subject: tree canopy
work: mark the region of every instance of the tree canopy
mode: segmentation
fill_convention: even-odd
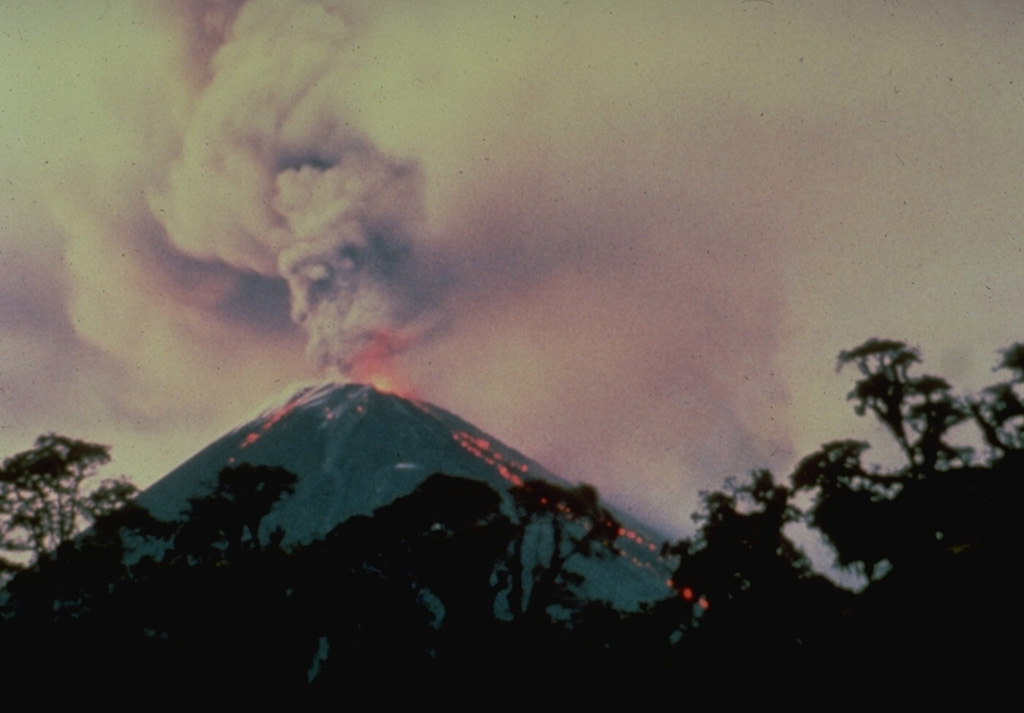
[[[115,511],[134,495],[136,489],[124,479],[106,479],[93,489],[83,489],[84,482],[97,474],[99,468],[110,461],[109,447],[56,435],[52,433],[38,437],[33,448],[6,458],[0,467],[0,560],[6,561],[8,567],[19,568],[45,554],[55,551],[59,546],[98,518]]]
[[[887,469],[870,463],[867,441],[833,439],[799,461],[788,478],[761,469],[703,495],[696,535],[661,548],[676,564],[669,584],[676,594],[635,612],[576,596],[583,576],[570,565],[579,557],[615,558],[621,527],[590,486],[571,488],[531,480],[503,492],[481,482],[439,474],[370,516],[353,516],[318,541],[286,545],[280,532],[267,532],[266,518],[294,489],[296,477],[284,469],[243,465],[221,471],[211,492],[195,496],[184,522],[159,523],[135,505],[123,506],[115,484],[83,496],[78,486],[109,458],[105,448],[52,436],[41,438],[36,449],[3,461],[3,546],[42,555],[63,543],[70,556],[42,562],[10,583],[0,613],[9,671],[23,671],[49,650],[82,649],[101,639],[116,647],[118,665],[155,683],[187,679],[226,689],[256,682],[261,689],[335,692],[349,688],[352,675],[386,665],[424,673],[522,669],[525,661],[539,670],[584,673],[635,671],[672,680],[730,669],[738,676],[823,676],[850,683],[852,673],[885,673],[885,680],[909,685],[916,666],[926,681],[943,674],[973,681],[1004,675],[1005,663],[990,645],[992,636],[1015,637],[1019,619],[1014,568],[1024,442],[1024,343],[1007,348],[996,366],[1010,377],[972,396],[958,396],[943,378],[918,373],[920,354],[900,341],[874,339],[839,355],[838,366],[858,371],[849,397],[859,415],[873,415],[902,450],[904,461]],[[816,570],[792,536],[795,527],[816,533],[835,556],[831,574]],[[122,556],[131,536],[165,543],[134,560]],[[84,523],[94,523],[92,537],[66,541]],[[836,571],[859,576],[857,587],[836,580]],[[971,424],[970,433],[955,442],[952,429]]]
[[[832,440],[800,461],[786,483],[760,471],[748,483],[705,494],[698,536],[674,546],[681,559],[674,580],[688,601],[703,593],[709,605],[679,644],[692,660],[725,662],[738,648],[759,654],[761,667],[797,667],[829,676],[870,659],[876,667],[896,670],[910,660],[932,675],[940,671],[981,677],[1002,669],[988,648],[988,637],[1018,619],[1010,582],[1016,548],[1024,426],[1024,343],[1006,349],[998,366],[1012,376],[972,397],[956,396],[947,380],[913,371],[922,362],[918,350],[898,341],[873,339],[839,354],[838,369],[853,365],[860,375],[849,395],[858,415],[872,414],[894,439],[905,456],[904,463],[888,469],[866,463],[867,441]],[[861,575],[866,581],[853,590],[816,573],[787,536],[787,526],[800,524],[819,534],[834,553],[836,568]],[[961,443],[953,443],[952,427],[974,423],[976,436],[960,431]]]

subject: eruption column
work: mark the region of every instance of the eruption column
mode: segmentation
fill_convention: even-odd
[[[415,246],[426,237],[421,218],[421,181],[417,165],[386,155],[349,122],[343,96],[348,71],[342,58],[354,35],[335,4],[250,2],[241,9],[208,66],[208,79],[198,92],[183,135],[183,151],[164,190],[150,195],[150,206],[174,247],[191,257],[219,261],[241,272],[285,279],[291,291],[291,318],[309,333],[308,353],[321,368],[334,367],[351,376],[354,365],[367,361],[362,352],[378,350],[381,334],[399,332],[424,306],[423,294],[417,294]],[[391,350],[409,340],[392,340]]]

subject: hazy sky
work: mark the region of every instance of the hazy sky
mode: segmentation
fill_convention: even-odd
[[[1024,290],[1024,3],[969,0],[542,2],[138,2],[71,0],[0,4],[0,345],[0,453],[11,454],[49,430],[113,445],[116,472],[150,482],[300,380],[331,375],[333,363],[359,378],[382,378],[467,418],[573,480],[588,479],[609,499],[668,528],[686,527],[700,490],[764,465],[786,475],[800,456],[837,437],[881,437],[844,400],[854,375],[835,373],[835,354],[875,335],[921,346],[928,369],[972,390],[989,382],[998,349],[1023,338],[1020,316]]]

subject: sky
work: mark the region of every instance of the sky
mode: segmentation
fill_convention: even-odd
[[[821,443],[850,436],[885,442],[881,429],[855,416],[845,398],[855,375],[836,372],[836,354],[876,335],[920,347],[926,368],[968,392],[993,382],[998,350],[1024,338],[1018,317],[1024,296],[1024,5],[1014,0],[503,2],[181,1],[56,0],[44,3],[0,2],[0,394],[0,454],[12,455],[49,431],[111,445],[115,459],[105,472],[149,484],[210,441],[311,379],[365,380],[446,407],[573,481],[593,482],[606,499],[670,532],[686,531],[702,491],[764,466],[782,477]]]

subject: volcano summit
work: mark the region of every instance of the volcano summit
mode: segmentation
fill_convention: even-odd
[[[515,493],[543,483],[570,494],[572,486],[528,458],[457,417],[433,405],[377,391],[370,386],[329,384],[301,389],[285,403],[219,439],[141,494],[137,502],[161,520],[177,520],[186,516],[190,500],[214,488],[219,470],[241,464],[282,467],[297,475],[295,491],[267,515],[260,530],[264,537],[279,527],[285,544],[316,541],[353,516],[367,515],[415,491],[431,474],[441,473],[482,482],[500,494],[502,513],[515,519]],[[671,568],[658,551],[663,538],[620,512],[605,511],[609,522],[616,522],[616,531],[607,543],[607,558],[572,557],[571,566],[587,581],[588,596],[633,607],[671,595],[665,584]],[[564,504],[551,503],[560,517],[585,530],[595,526],[586,513],[574,512],[570,497]],[[530,530],[529,535],[542,550],[545,537]]]
[[[405,672],[455,672],[478,666],[519,667],[523,662],[581,670],[633,661],[639,649],[650,663],[663,660],[671,628],[653,626],[652,613],[684,603],[669,583],[674,561],[663,554],[660,536],[601,504],[593,487],[571,486],[526,457],[441,408],[352,384],[310,387],[211,444],[94,528],[12,581],[0,600],[11,657],[0,664],[26,678],[41,672],[30,664],[54,650],[85,650],[103,641],[104,655],[62,663],[62,673],[86,683],[113,667],[154,686],[183,681],[219,691],[257,684],[268,691],[339,691],[350,685],[352,672],[399,666]],[[676,615],[677,627],[687,627],[687,617]]]

